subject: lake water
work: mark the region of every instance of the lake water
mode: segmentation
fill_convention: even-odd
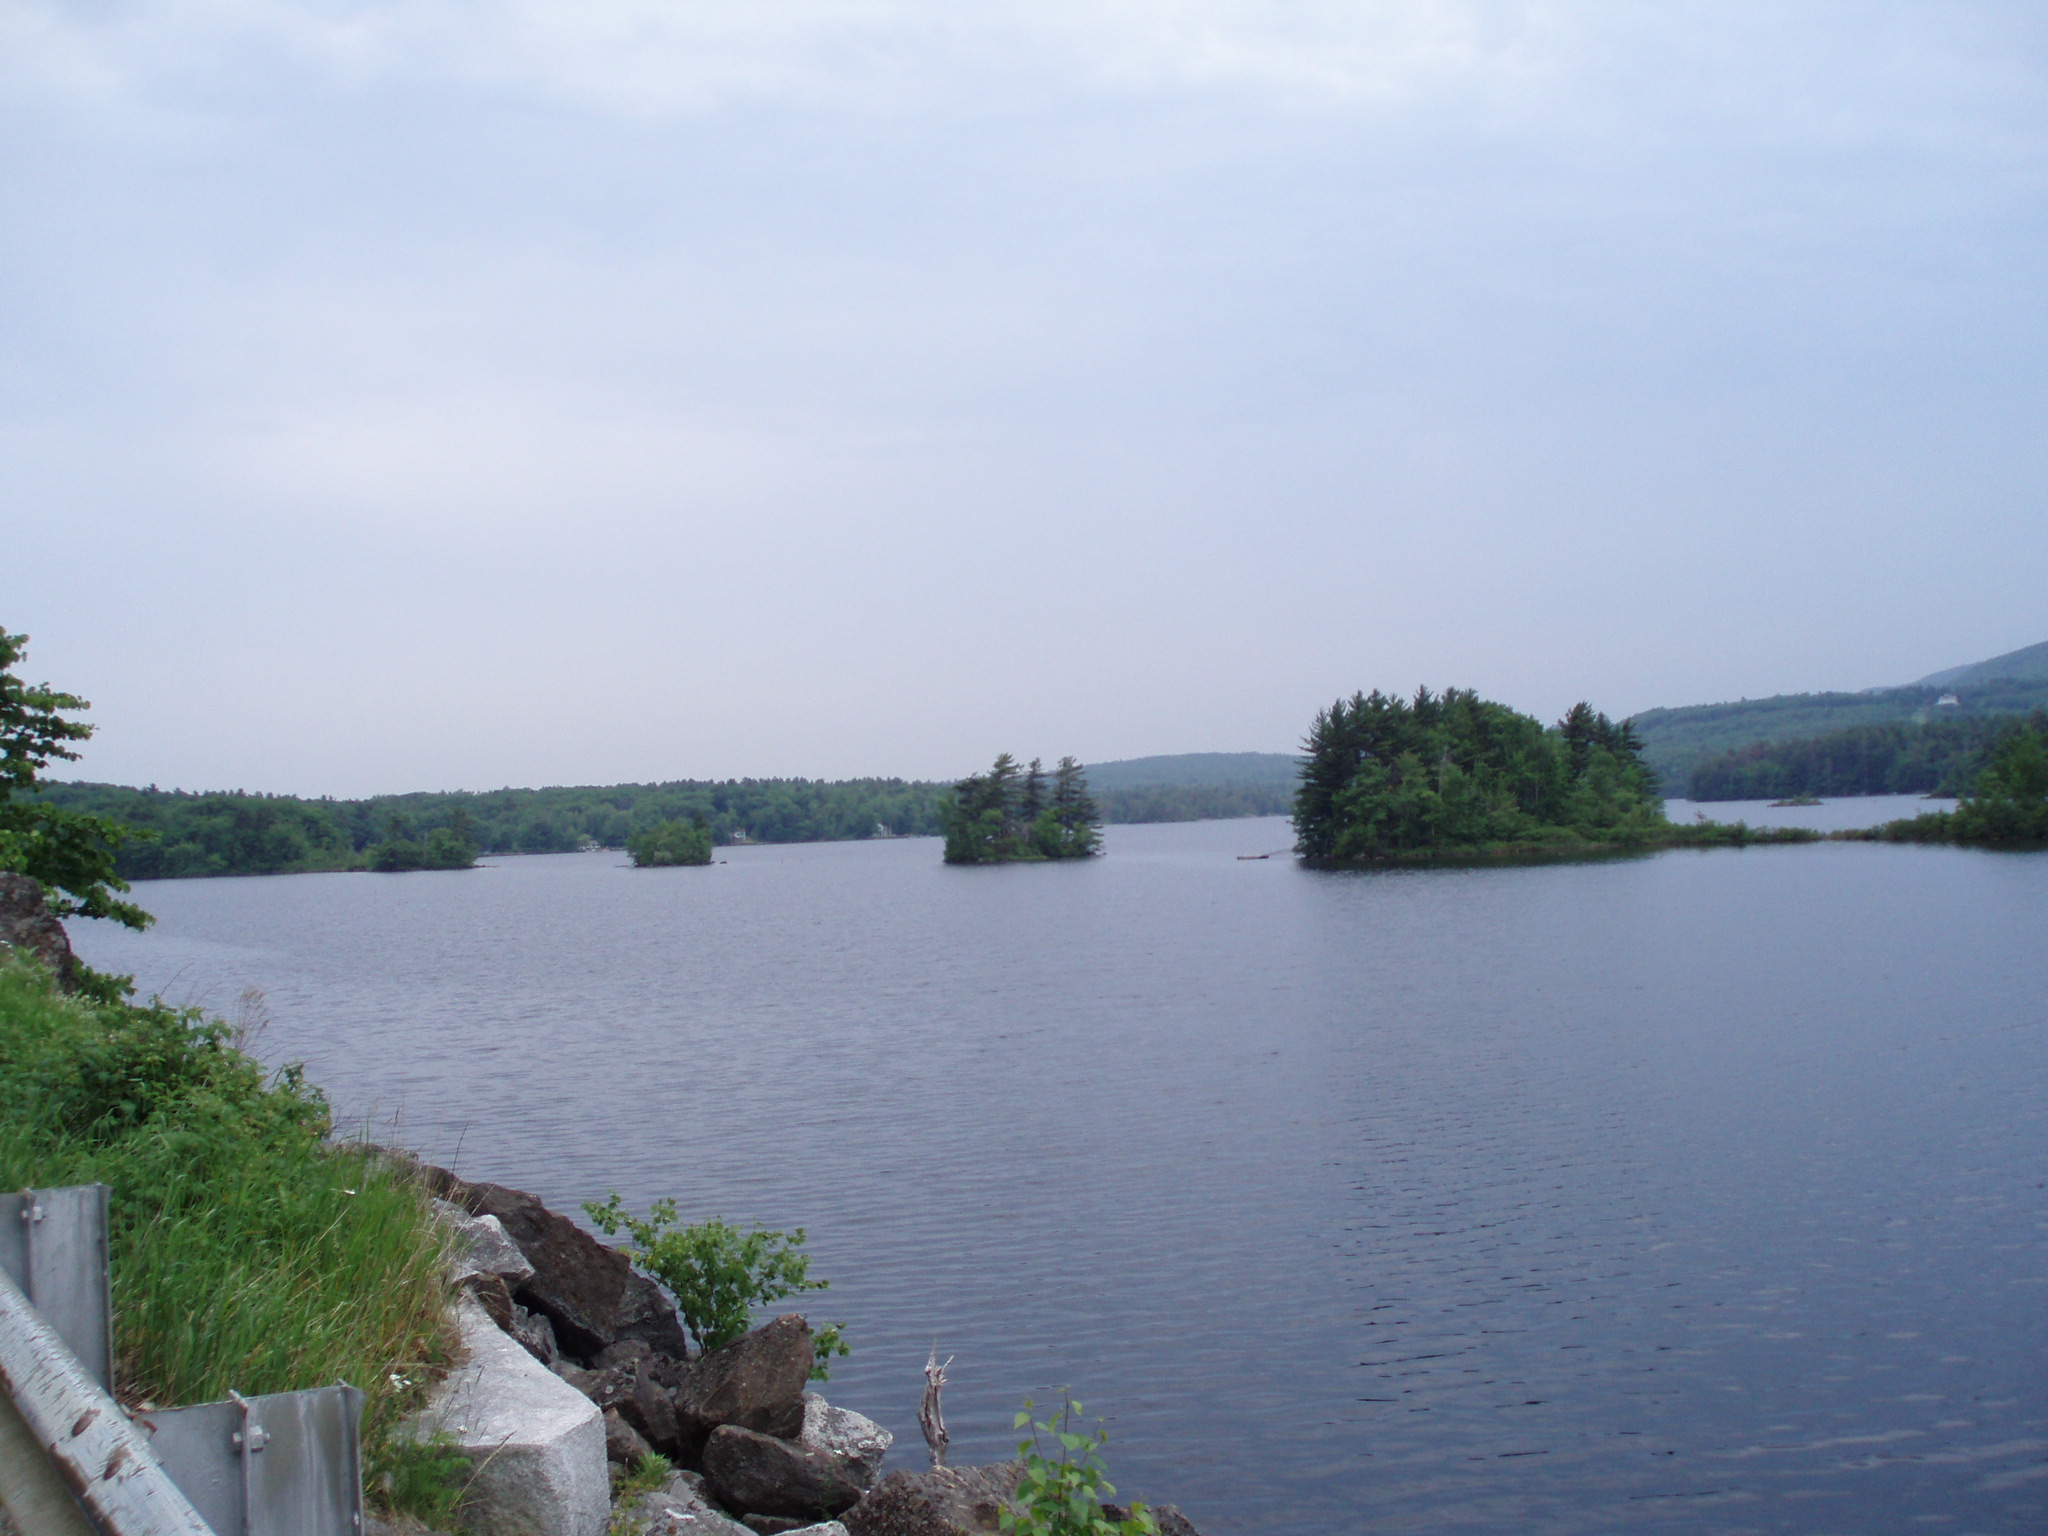
[[[75,923],[87,959],[229,1013],[246,986],[268,994],[267,1057],[304,1060],[346,1114],[397,1116],[402,1140],[466,1173],[530,1188],[563,1210],[615,1188],[636,1205],[674,1194],[688,1214],[804,1228],[831,1291],[806,1310],[846,1322],[855,1350],[828,1391],[896,1430],[896,1465],[923,1464],[913,1415],[927,1346],[957,1356],[947,1400],[957,1462],[1006,1455],[1011,1411],[1064,1385],[1110,1425],[1110,1467],[1127,1494],[1182,1504],[1206,1532],[2040,1533],[2048,1510],[2048,857],[1881,844],[1759,848],[1531,868],[1329,875],[1237,856],[1286,848],[1283,821],[1110,828],[1107,858],[1079,865],[946,869],[932,840],[733,849],[713,868],[634,872],[613,852],[501,860],[477,872],[160,882],[140,890],[161,921],[147,936]]]

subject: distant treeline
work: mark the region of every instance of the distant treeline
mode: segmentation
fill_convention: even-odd
[[[562,852],[594,845],[622,848],[633,834],[670,821],[704,821],[717,841],[799,842],[895,835],[937,835],[936,799],[941,786],[897,780],[756,780],[411,794],[352,800],[310,799],[243,793],[196,793],[90,784],[49,784],[42,793],[55,804],[112,818],[156,837],[128,842],[119,852],[118,871],[126,879],[332,870],[365,867],[367,850],[400,838],[426,845],[438,831],[460,829],[481,854]]]
[[[1293,784],[1225,783],[1209,785],[1136,785],[1119,789],[1098,789],[1094,794],[1106,822],[1120,824],[1174,822],[1292,814],[1295,790]]]
[[[1952,688],[1921,685],[1856,693],[1803,694],[1670,709],[1650,709],[1631,718],[1643,748],[1643,758],[1669,794],[1683,793],[1695,769],[1709,758],[1747,750],[1755,743],[1809,740],[1864,726],[1940,724],[1990,717],[2016,717],[2048,705],[2048,679],[2020,678],[1958,684]],[[1943,697],[1954,697],[1957,703],[1942,705]]]
[[[2036,708],[2028,715],[2009,714],[1861,725],[1797,740],[1757,742],[1705,758],[1692,769],[1687,793],[1695,801],[1774,799],[1800,795],[1837,796],[1908,793],[1956,795],[1967,793],[2003,741],[2024,728],[2048,729],[2048,709]]]
[[[54,805],[103,816],[156,837],[129,841],[118,851],[117,872],[126,879],[324,871],[371,867],[376,848],[409,843],[425,848],[438,832],[461,833],[481,855],[562,852],[594,845],[623,848],[634,834],[670,821],[705,823],[717,844],[751,841],[777,843],[940,835],[938,801],[950,785],[895,779],[833,781],[793,779],[719,781],[394,795],[347,801],[232,792],[189,792],[83,783],[41,784],[37,793]],[[1100,795],[1106,821],[1173,821],[1286,812],[1292,795],[1272,785],[1137,786]]]

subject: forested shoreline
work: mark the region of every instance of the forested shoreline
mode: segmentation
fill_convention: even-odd
[[[801,842],[939,833],[935,801],[944,786],[883,779],[832,782],[790,779],[420,793],[339,801],[236,791],[203,793],[80,783],[41,785],[42,797],[57,807],[100,815],[153,838],[131,838],[119,849],[117,869],[127,879],[331,871],[370,867],[375,848],[394,843],[425,848],[439,835],[462,835],[479,855],[567,852],[594,846],[624,848],[635,835],[671,822],[702,823],[716,842]]]
[[[1853,693],[1794,694],[1713,704],[1649,709],[1630,717],[1643,748],[1643,759],[1671,793],[1680,792],[1702,762],[1731,753],[1742,753],[1758,745],[1812,741],[1860,727],[2014,718],[2048,706],[2048,677],[1982,678],[1948,685],[1921,684]]]
[[[39,783],[21,802],[96,817],[132,833],[115,852],[114,870],[125,880],[228,875],[468,867],[474,857],[619,847],[670,823],[704,827],[714,844],[812,842],[945,835],[944,803],[958,785],[872,777],[858,780],[754,779],[388,795],[349,800],[230,791],[194,792],[90,783]],[[1407,712],[1384,766],[1376,833],[1352,833],[1346,846],[1372,846],[1370,860],[1406,860],[1445,846],[1573,847],[1712,840],[1698,828],[1665,823],[1654,799],[1681,786],[1659,784],[1635,721],[1615,722],[1581,705],[1553,728],[1457,689],[1411,701],[1377,695],[1340,702],[1339,717],[1378,711],[1382,727]],[[2048,734],[2048,707],[2015,713],[1867,724],[1792,741],[1756,742],[1703,759],[1682,787],[1699,801],[1900,793],[1968,794],[2002,746],[2022,733]],[[1093,792],[1101,823],[1133,824],[1307,813],[1316,834],[1305,850],[1312,860],[1353,858],[1336,852],[1333,795],[1349,788],[1356,814],[1362,791],[1332,758],[1328,711],[1313,730],[1299,786],[1274,782],[1129,783]],[[1400,765],[1404,753],[1429,766],[1427,776]],[[1451,828],[1447,841],[1423,834],[1430,824]]]
[[[426,861],[429,846],[445,851],[463,841],[478,855],[567,852],[592,846],[625,848],[635,835],[669,822],[703,823],[719,846],[742,842],[782,843],[941,835],[940,800],[955,787],[948,783],[879,778],[852,780],[731,780],[392,795],[349,800],[230,791],[196,792],[78,782],[38,784],[34,794],[54,807],[97,815],[153,838],[127,840],[116,856],[124,880],[336,871],[377,867],[378,849],[419,850],[419,860],[385,867],[454,867]],[[1226,783],[1193,785],[1140,784],[1097,793],[1103,821],[1145,823],[1286,814],[1292,807],[1292,786]]]
[[[1861,725],[1806,738],[1783,741],[1759,741],[1703,759],[1691,771],[1686,793],[1694,801],[1773,799],[1802,795],[1830,797],[1911,793],[1959,796],[1968,793],[2004,741],[2023,730],[2048,731],[2048,708],[2037,707],[2028,713]]]

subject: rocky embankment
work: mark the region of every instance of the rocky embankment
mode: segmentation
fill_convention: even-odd
[[[722,1348],[692,1356],[673,1308],[659,1288],[616,1251],[524,1192],[427,1168],[423,1171],[457,1240],[462,1330],[469,1361],[452,1373],[416,1426],[421,1434],[441,1431],[459,1444],[478,1468],[464,1523],[495,1536],[600,1536],[617,1517],[649,1536],[769,1536],[798,1531],[837,1536],[988,1536],[1017,1489],[1021,1465],[881,1471],[893,1437],[877,1423],[807,1390],[813,1358],[811,1331],[802,1316],[781,1316]],[[611,1511],[604,1461],[629,1466],[653,1450],[678,1469],[664,1487]],[[1169,1505],[1153,1510],[1164,1536],[1194,1536],[1194,1527]]]
[[[621,1254],[522,1190],[464,1180],[389,1151],[421,1174],[453,1234],[462,1357],[409,1428],[418,1438],[441,1437],[468,1458],[473,1468],[459,1523],[480,1536],[765,1536],[804,1530],[816,1536],[990,1536],[1020,1483],[1021,1464],[882,1472],[892,1437],[884,1428],[807,1390],[814,1354],[810,1329],[801,1315],[777,1318],[723,1348],[693,1356],[667,1296]],[[49,913],[35,881],[0,871],[0,946],[35,954],[69,989],[77,967],[62,925]],[[664,1486],[613,1509],[608,1463],[631,1467],[652,1450],[677,1469]],[[1194,1536],[1194,1528],[1170,1505],[1152,1509],[1162,1536]]]

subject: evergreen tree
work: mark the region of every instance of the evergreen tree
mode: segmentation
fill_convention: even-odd
[[[1018,819],[1027,828],[1034,825],[1045,808],[1044,777],[1041,758],[1033,758],[1030,762],[1022,784],[1019,807]]]
[[[1053,824],[1053,850],[1048,850],[1048,856],[1058,858],[1086,857],[1099,851],[1100,812],[1089,792],[1084,770],[1072,755],[1060,758],[1055,774],[1052,801],[1047,813]]]
[[[1014,856],[1016,765],[1009,753],[1000,754],[987,774],[970,774],[955,785],[951,794],[940,802],[939,813],[945,839],[944,861],[950,863],[992,863]]]

